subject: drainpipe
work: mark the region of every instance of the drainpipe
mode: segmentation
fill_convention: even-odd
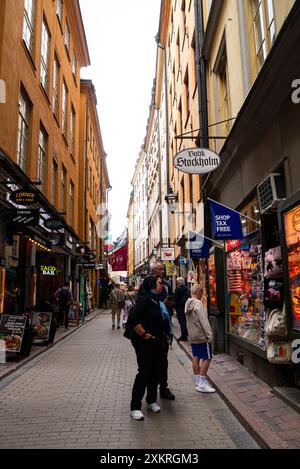
[[[163,50],[164,58],[164,70],[165,100],[165,106],[166,128],[166,171],[167,189],[167,193],[170,186],[170,179],[169,156],[169,117],[168,106],[168,102],[167,77],[167,64],[166,47],[161,44],[160,43],[158,37],[157,39],[157,43],[159,48]],[[168,230],[168,245],[170,248],[170,211],[168,210],[167,222]]]
[[[194,2],[195,14],[195,38],[196,60],[196,69],[197,81],[198,95],[199,117],[199,126],[201,129],[200,142],[200,146],[203,147],[208,148],[208,122],[207,99],[206,76],[206,65],[204,57],[201,50],[203,44],[204,34],[204,28],[203,9],[202,0],[197,0]]]
[[[86,238],[87,218],[87,199],[86,201],[87,196],[88,176],[88,139],[89,131],[88,124],[89,126],[88,118],[88,114],[89,108],[88,103],[89,97],[87,97],[86,100],[86,131],[85,152],[85,165],[84,186],[84,238],[84,242],[86,242]]]

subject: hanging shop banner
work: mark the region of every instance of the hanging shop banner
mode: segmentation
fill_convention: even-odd
[[[54,218],[48,218],[48,219],[44,221],[44,226],[49,229],[54,230],[58,230],[63,228],[64,226],[64,222],[58,218],[52,217]]]
[[[173,247],[171,247],[166,248],[161,248],[161,260],[164,261],[174,261],[175,259],[175,248]]]
[[[63,233],[49,233],[47,236],[52,246],[64,246],[65,242],[65,234]]]
[[[214,239],[218,240],[235,239],[243,239],[242,227],[239,213],[236,212],[214,201],[210,201],[211,218],[212,222],[213,233]]]
[[[112,267],[112,271],[125,271],[127,270],[128,250],[128,246],[127,244],[115,250],[109,257],[109,263],[110,263]]]
[[[32,323],[34,330],[34,339],[47,341],[48,339],[49,341],[50,330],[53,318],[53,313],[51,312],[33,312],[32,315]]]
[[[38,202],[38,193],[28,188],[25,187],[14,191],[10,194],[10,200],[14,203],[20,205],[30,205],[35,203]]]
[[[165,261],[166,276],[172,276],[176,275],[176,267],[172,261],[167,261],[166,263]]]
[[[194,233],[190,231],[189,233],[187,250],[189,248],[190,258],[195,259],[208,258],[209,256],[210,243],[203,235]]]
[[[174,165],[179,171],[191,174],[203,174],[208,173],[216,169],[221,163],[220,156],[214,152],[206,148],[192,148],[188,149],[185,149],[176,154],[174,158]]]
[[[40,213],[39,209],[8,209],[6,213],[7,213],[7,218],[11,224],[18,224],[24,226],[38,226]]]
[[[26,322],[26,317],[22,315],[10,315],[4,314],[0,316],[0,351],[13,352],[20,352],[21,348]]]

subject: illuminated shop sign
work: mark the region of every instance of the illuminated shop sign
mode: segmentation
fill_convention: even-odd
[[[42,265],[40,267],[41,274],[45,276],[55,276],[58,272],[58,270],[56,266],[52,266]]]
[[[38,196],[37,192],[33,191],[30,189],[24,188],[11,192],[10,199],[13,203],[15,203],[19,205],[30,205],[36,203],[38,200]]]

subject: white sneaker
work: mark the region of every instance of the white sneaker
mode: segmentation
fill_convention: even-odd
[[[206,382],[205,381],[202,385],[198,384],[195,389],[197,392],[210,393],[217,392],[215,391],[217,390],[212,387]]]
[[[138,420],[144,420],[144,416],[142,412],[139,410],[134,410],[130,412],[130,415],[133,419]]]
[[[152,404],[148,404],[148,409],[155,413],[156,413],[160,412],[161,408],[160,407],[157,403],[150,403]]]

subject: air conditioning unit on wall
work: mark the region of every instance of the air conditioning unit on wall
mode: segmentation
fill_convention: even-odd
[[[279,204],[285,197],[285,186],[284,175],[280,173],[271,173],[264,181],[257,186],[257,190],[260,212],[263,213],[276,209]]]

